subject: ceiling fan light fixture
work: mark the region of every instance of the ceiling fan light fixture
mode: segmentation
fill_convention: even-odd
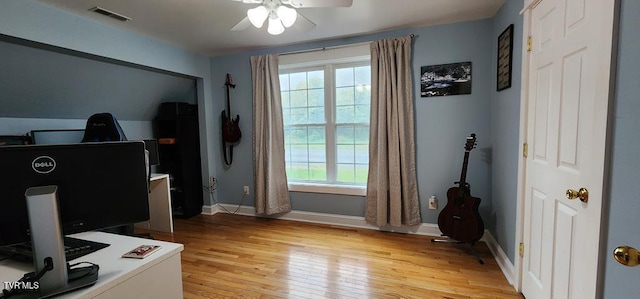
[[[283,33],[285,29],[280,19],[276,17],[274,18],[270,17],[269,20],[269,25],[267,30],[269,34],[274,35],[278,35]]]
[[[291,8],[282,5],[278,7],[276,12],[278,17],[282,22],[283,26],[287,28],[292,26],[295,22],[297,18],[297,13],[295,9]]]
[[[262,27],[265,21],[269,15],[269,12],[265,6],[258,6],[247,11],[247,15],[250,21],[255,27],[260,28]]]

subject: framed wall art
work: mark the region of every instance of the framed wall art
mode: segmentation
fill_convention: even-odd
[[[421,67],[421,97],[445,96],[454,95],[471,94],[471,62],[462,62],[456,63],[426,66]]]
[[[515,25],[511,24],[500,34],[498,38],[497,67],[497,92],[511,87],[512,75],[512,67],[513,45],[513,29]]]

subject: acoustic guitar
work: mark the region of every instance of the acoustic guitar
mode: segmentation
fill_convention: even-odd
[[[459,185],[448,189],[447,196],[448,201],[446,206],[440,213],[438,219],[438,224],[439,228],[444,235],[454,240],[465,243],[473,243],[479,240],[483,236],[484,230],[484,224],[478,211],[481,199],[470,195],[470,185],[466,182],[466,178],[469,156],[470,151],[475,148],[477,140],[475,134],[471,134],[466,138],[464,160],[459,182],[454,183]]]

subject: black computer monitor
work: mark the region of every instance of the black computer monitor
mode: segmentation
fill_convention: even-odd
[[[29,223],[25,193],[30,187],[57,185],[57,196],[63,235],[145,221],[149,220],[148,189],[148,178],[144,143],[140,141],[127,142],[13,146],[0,147],[0,246],[10,245],[29,241]]]

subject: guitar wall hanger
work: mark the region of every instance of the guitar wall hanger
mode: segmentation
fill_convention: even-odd
[[[233,150],[234,144],[240,140],[242,135],[239,126],[240,117],[236,114],[235,120],[232,116],[230,102],[230,87],[235,89],[236,85],[232,81],[231,75],[227,72],[225,81],[226,91],[226,112],[224,109],[221,114],[222,126],[222,140],[224,161],[227,166],[231,165],[233,161]]]

